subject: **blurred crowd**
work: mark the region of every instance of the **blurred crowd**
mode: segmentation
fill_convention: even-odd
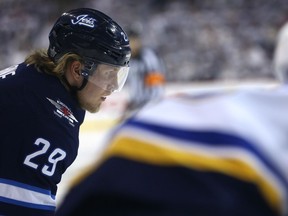
[[[272,60],[277,33],[280,28],[288,19],[288,5],[286,0],[235,0],[231,1],[227,0],[150,0],[143,1],[127,0],[91,0],[79,1],[55,0],[51,1],[37,0],[26,1],[22,0],[0,0],[0,69],[4,68],[12,64],[20,62],[28,52],[36,48],[46,48],[48,41],[48,31],[55,19],[62,11],[76,7],[93,7],[106,13],[119,22],[124,28],[135,22],[142,22],[144,31],[142,38],[144,44],[154,48],[163,59],[167,69],[167,81],[179,82],[188,81],[196,81],[236,79],[273,79]]]

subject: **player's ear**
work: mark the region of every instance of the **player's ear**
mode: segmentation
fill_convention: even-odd
[[[70,68],[70,72],[74,80],[82,80],[83,76],[82,78],[81,72],[82,68],[82,64],[78,61],[73,61],[71,64],[69,70]]]
[[[70,86],[72,86],[77,87],[77,88],[81,86],[84,78],[81,74],[82,66],[81,62],[76,60],[67,65],[67,69],[65,73],[65,76]]]

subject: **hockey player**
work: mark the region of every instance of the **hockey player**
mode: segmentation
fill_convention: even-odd
[[[257,216],[274,216],[287,215],[288,199],[288,138],[287,134],[288,122],[288,91],[265,89],[256,90],[248,89],[244,89],[234,92],[205,95],[195,95],[187,93],[173,97],[166,98],[154,105],[145,107],[132,118],[125,122],[112,133],[112,137],[102,158],[84,179],[78,182],[68,194],[56,214],[60,216],[92,215],[159,216],[189,216],[193,215],[202,216]]]
[[[102,102],[113,92],[121,89],[127,77],[129,68],[130,48],[127,35],[118,24],[106,15],[99,11],[87,8],[80,8],[63,13],[56,22],[49,35],[49,46],[48,51],[37,51],[28,56],[23,63],[8,68],[0,72],[0,190],[0,215],[54,215],[56,203],[55,198],[57,190],[57,184],[61,181],[61,176],[77,157],[79,128],[83,121],[86,110],[93,113],[98,111]]]

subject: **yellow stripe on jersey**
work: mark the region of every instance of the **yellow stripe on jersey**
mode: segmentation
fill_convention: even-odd
[[[183,149],[168,148],[161,145],[156,145],[148,141],[137,140],[129,137],[121,137],[115,139],[112,144],[107,150],[104,158],[108,158],[114,156],[118,156],[132,160],[156,165],[165,166],[175,165],[205,171],[214,171],[246,181],[254,184],[257,186],[271,206],[281,212],[281,196],[276,187],[272,185],[262,173],[250,164],[238,158],[222,158],[218,156],[209,156],[201,154],[197,152],[186,151]]]

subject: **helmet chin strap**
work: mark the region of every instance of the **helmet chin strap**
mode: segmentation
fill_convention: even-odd
[[[65,75],[64,74],[61,78],[61,80],[65,86],[66,85],[69,89],[72,97],[75,98],[79,106],[81,107],[79,103],[79,100],[76,93],[78,92],[76,91],[81,91],[86,85],[88,81],[88,78],[84,77],[83,81],[80,87],[74,86],[71,85],[68,81]]]
[[[80,87],[74,86],[71,85],[68,81],[65,75],[64,75],[60,78],[62,78],[62,80],[65,84],[66,85],[67,85],[69,89],[70,89],[73,94],[78,91],[80,91],[87,85],[88,81],[88,77],[84,76],[84,78]]]
[[[80,87],[75,90],[80,91],[87,85],[88,81],[88,78],[84,77],[84,78]]]

